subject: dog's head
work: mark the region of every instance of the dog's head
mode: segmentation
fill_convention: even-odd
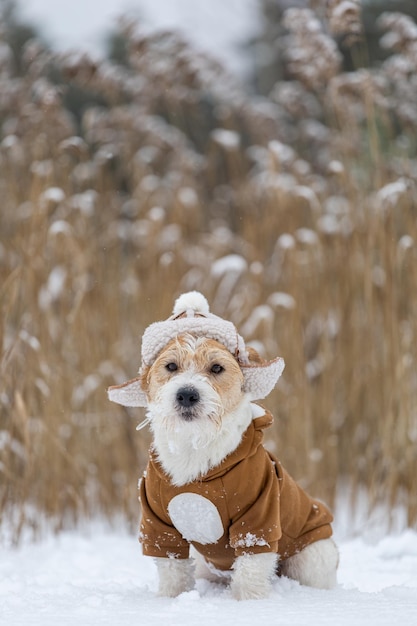
[[[181,296],[177,301],[172,315],[168,320],[155,323],[147,328],[142,339],[142,364],[139,377],[126,383],[109,388],[109,399],[126,406],[147,406],[147,416],[153,435],[153,445],[162,466],[175,484],[180,485],[191,481],[215,467],[237,447],[253,416],[252,400],[264,398],[274,386],[284,367],[282,358],[266,362],[252,349],[247,347],[233,324],[210,313],[205,297],[195,292]]]

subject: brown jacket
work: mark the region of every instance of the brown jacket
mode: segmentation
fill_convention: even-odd
[[[272,423],[272,416],[268,412],[262,417],[255,418],[246,431],[238,448],[200,480],[179,487],[173,486],[152,451],[147,469],[140,486],[140,497],[142,508],[140,539],[144,554],[150,556],[188,558],[190,544],[218,569],[229,570],[237,556],[262,552],[277,552],[283,561],[315,541],[330,537],[332,533],[330,524],[333,519],[329,511],[321,502],[311,499],[284,470],[280,462],[262,447],[263,429]]]

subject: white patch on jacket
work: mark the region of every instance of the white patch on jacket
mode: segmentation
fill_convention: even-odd
[[[219,512],[215,505],[208,499],[198,494],[187,492],[176,496],[169,502],[168,511],[171,521],[175,527],[187,541],[199,543],[203,545],[214,544],[222,537],[224,530]]]

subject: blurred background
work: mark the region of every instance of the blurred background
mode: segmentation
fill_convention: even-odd
[[[417,517],[417,4],[412,0],[257,0],[241,2],[72,2],[67,9],[46,0],[0,0],[0,516],[17,543],[24,528],[38,536],[48,528],[58,531],[96,516],[137,526],[137,480],[146,463],[149,433],[134,431],[144,413],[108,403],[106,387],[135,376],[140,364],[140,338],[147,324],[170,315],[174,299],[185,290],[200,289],[210,301],[212,312],[232,320],[245,338],[266,357],[283,356],[287,365],[280,383],[265,402],[276,418],[267,443],[304,487],[333,506],[342,498],[353,512],[364,500],[368,511],[382,510],[387,520],[400,509],[404,525],[415,526]]]

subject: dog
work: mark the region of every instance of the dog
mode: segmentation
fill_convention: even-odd
[[[142,339],[142,364],[138,378],[108,389],[110,400],[129,406],[147,406],[147,418],[153,437],[147,469],[140,483],[140,498],[142,510],[140,537],[144,554],[154,557],[158,568],[160,595],[174,597],[194,588],[195,578],[204,577],[212,581],[230,582],[231,595],[238,600],[265,598],[270,593],[274,579],[279,574],[316,588],[329,589],[337,584],[338,550],[332,538],[332,515],[324,504],[309,497],[287,473],[278,460],[263,447],[263,430],[272,423],[272,415],[256,402],[269,394],[282,372],[285,363],[279,358],[267,363],[254,349],[248,348],[232,323],[211,314],[203,295],[192,291],[176,300],[172,317],[149,326]]]

